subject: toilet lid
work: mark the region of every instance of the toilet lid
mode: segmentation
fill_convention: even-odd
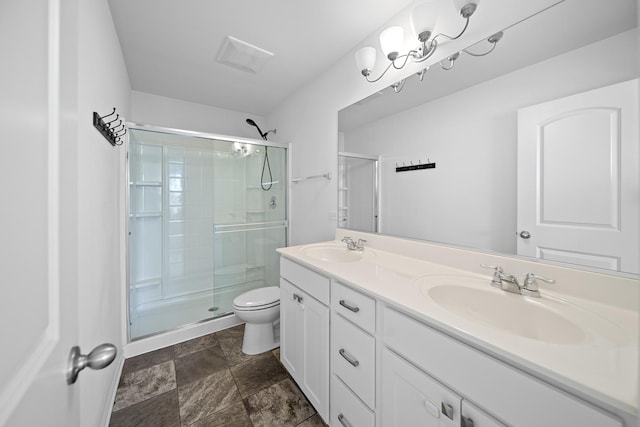
[[[280,288],[277,286],[272,286],[255,289],[242,294],[234,299],[233,304],[234,306],[243,308],[254,308],[268,305],[272,305],[277,302],[279,302],[280,296]]]

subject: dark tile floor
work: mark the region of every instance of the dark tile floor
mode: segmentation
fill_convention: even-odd
[[[254,356],[244,355],[241,350],[244,326],[242,325],[128,359],[125,363],[114,403],[110,426],[193,426],[266,427],[281,426],[324,427],[325,425],[279,361],[279,349]]]

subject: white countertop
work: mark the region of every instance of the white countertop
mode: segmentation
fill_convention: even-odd
[[[277,249],[281,255],[326,275],[364,291],[385,302],[393,305],[436,328],[519,368],[588,400],[606,405],[636,416],[638,411],[638,310],[598,302],[542,288],[540,302],[555,307],[563,315],[581,325],[587,324],[584,336],[572,344],[554,343],[519,336],[481,322],[473,321],[448,310],[428,297],[428,287],[417,285],[424,277],[434,275],[463,276],[470,278],[468,286],[517,298],[526,298],[490,287],[491,273],[480,274],[386,251],[379,248],[366,248],[360,255],[361,259],[354,262],[326,262],[305,255],[305,248],[323,245],[345,248],[345,244],[338,241],[320,243]]]

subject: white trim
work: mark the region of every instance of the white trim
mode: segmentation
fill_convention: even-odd
[[[47,191],[48,197],[47,203],[48,231],[48,282],[50,295],[49,300],[49,323],[47,335],[56,342],[60,339],[60,285],[59,281],[60,267],[59,207],[60,191],[59,165],[60,157],[60,23],[60,0],[49,0],[49,19],[48,98],[48,187]]]
[[[38,343],[21,366],[7,382],[0,397],[0,425],[4,425],[20,403],[28,390],[36,380],[43,367],[57,347],[61,337],[60,324],[60,284],[59,279],[60,269],[59,242],[59,209],[60,187],[59,183],[60,115],[60,0],[48,0],[48,34],[47,83],[48,87],[47,114],[47,234],[47,265],[48,305],[48,324],[36,342]]]
[[[102,427],[108,427],[110,423],[112,412],[113,404],[114,404],[120,378],[121,378],[125,360],[124,356],[120,355],[117,360],[117,375],[114,376],[110,387],[110,391],[109,395],[110,399],[104,409]]]
[[[173,134],[208,139],[212,139],[231,142],[241,142],[263,146],[283,148],[288,148],[289,144],[285,143],[280,143],[263,140],[226,135],[203,132],[172,128],[130,122],[126,122],[126,127],[130,129],[134,129]]]
[[[346,152],[338,152],[338,156],[354,158],[365,159],[369,160],[380,161],[380,156],[363,154],[358,153]]]

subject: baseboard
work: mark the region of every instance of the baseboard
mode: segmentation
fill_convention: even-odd
[[[117,374],[114,378],[112,382],[108,396],[110,396],[110,400],[105,403],[105,412],[103,416],[103,420],[102,427],[109,427],[113,407],[120,379],[124,365],[125,358],[123,350],[116,361],[117,365],[117,369],[116,370]]]

